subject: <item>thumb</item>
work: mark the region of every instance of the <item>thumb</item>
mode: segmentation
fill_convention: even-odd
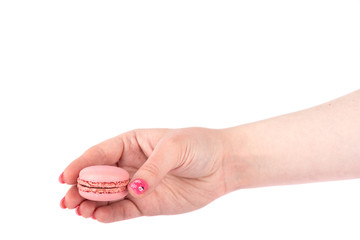
[[[179,162],[180,156],[179,151],[177,151],[178,147],[171,146],[164,146],[169,144],[163,143],[159,143],[145,163],[142,165],[134,175],[128,187],[129,192],[132,196],[137,198],[146,196],[152,192],[159,184],[169,171],[179,166],[180,160]]]

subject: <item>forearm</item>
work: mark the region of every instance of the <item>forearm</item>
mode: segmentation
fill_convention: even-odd
[[[229,155],[225,157],[228,172],[226,182],[229,191],[241,188],[288,184],[292,184],[356,178],[360,178],[360,90],[335,100],[313,108],[254,123],[231,128],[225,130],[230,143]]]

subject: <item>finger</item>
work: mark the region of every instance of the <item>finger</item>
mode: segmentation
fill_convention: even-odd
[[[108,202],[99,202],[87,200],[86,200],[82,202],[81,202],[77,210],[79,215],[84,216],[82,217],[88,218],[92,216],[96,208],[103,206],[109,205],[108,204]]]
[[[106,223],[125,220],[133,218],[142,216],[141,212],[138,208],[135,203],[128,199],[125,199],[120,201],[109,204],[111,205],[106,206],[98,207],[93,214],[94,218],[101,222]]]
[[[116,163],[120,158],[122,154],[123,150],[123,141],[121,135],[107,140],[94,146],[90,148],[86,151],[78,158],[71,163],[64,171],[62,175],[62,179],[64,183],[71,184],[75,184],[79,173],[83,168],[94,165],[112,165]]]
[[[134,175],[129,185],[128,186],[129,192],[134,198],[144,197],[150,194],[154,190],[169,171],[179,166],[181,153],[179,145],[168,141],[164,141],[159,143],[152,154],[148,159],[139,169]]]
[[[72,186],[68,191],[62,201],[62,204],[64,208],[74,209],[76,207],[82,202],[85,200],[83,197],[81,197],[76,186]]]

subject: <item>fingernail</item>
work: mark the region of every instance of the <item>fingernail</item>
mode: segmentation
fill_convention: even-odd
[[[79,216],[81,216],[79,208],[79,206],[77,206],[75,210],[76,214]]]
[[[147,190],[148,186],[148,185],[145,180],[140,179],[135,179],[131,184],[130,182],[129,187],[137,194],[141,194]]]
[[[63,197],[60,202],[60,206],[62,209],[66,209],[65,201],[65,197]]]
[[[91,217],[92,219],[97,220],[95,216],[95,212],[97,211],[97,207],[92,214]]]
[[[63,179],[64,172],[62,172],[58,179],[61,184],[64,184],[65,183]]]

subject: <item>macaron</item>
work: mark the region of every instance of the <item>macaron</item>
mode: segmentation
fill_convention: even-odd
[[[105,165],[96,165],[94,166],[86,167],[80,171],[79,176],[77,180],[77,187],[80,195],[85,198],[90,200],[97,201],[114,201],[123,199],[128,193],[127,188],[129,181],[129,173],[124,169],[118,167]]]

